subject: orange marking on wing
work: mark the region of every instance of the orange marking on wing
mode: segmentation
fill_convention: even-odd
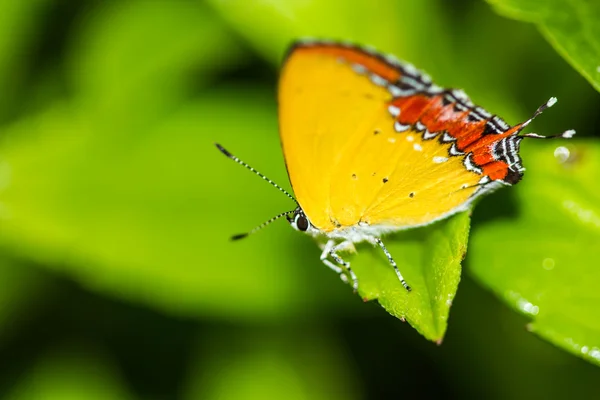
[[[450,104],[444,105],[441,96],[428,97],[424,95],[411,96],[394,99],[391,104],[400,108],[401,112],[398,121],[403,124],[414,124],[419,120],[431,132],[440,132],[445,131],[453,137],[457,139],[457,148],[462,151],[468,146],[477,141],[481,138],[487,122],[487,120],[472,122],[468,120],[469,110],[457,112],[454,109],[454,103]]]
[[[392,104],[400,108],[401,110],[398,121],[403,124],[412,124],[416,123],[431,104],[431,98],[420,95],[414,95],[416,96],[401,97],[394,100]]]
[[[495,143],[505,137],[510,136],[507,130],[507,132],[500,134],[491,134],[483,136],[466,147],[464,151],[469,152],[474,152],[474,154],[478,150],[482,148],[489,148]]]
[[[448,126],[446,130],[451,136],[457,139],[457,142],[461,140],[470,130],[470,124],[467,120],[467,117],[470,111],[458,112],[453,111],[448,122]]]
[[[457,140],[457,145],[458,149],[462,151],[471,144],[475,142],[481,138],[487,122],[485,119],[481,121],[473,122],[466,122],[466,128],[463,129],[463,131],[456,133]]]
[[[495,161],[491,149],[482,147],[473,152],[473,162],[481,166]]]
[[[451,120],[451,105],[443,105],[441,96],[436,96],[431,99],[430,106],[421,117],[421,121],[427,128],[431,132],[441,132],[446,130],[449,126],[448,124]]]
[[[504,179],[508,172],[508,165],[501,161],[495,161],[490,163],[483,166],[483,174],[489,176],[490,179],[495,180]]]
[[[512,135],[517,131],[519,127],[513,127],[505,132],[500,134],[483,135],[488,120],[468,121],[470,110],[458,111],[454,108],[454,103],[444,105],[443,99],[441,95],[430,97],[423,95],[414,95],[395,99],[390,103],[401,110],[398,119],[399,123],[414,125],[419,120],[431,133],[446,132],[457,140],[456,145],[459,151],[473,154],[472,161],[483,169],[483,174],[489,176],[491,180],[505,179],[508,172],[507,162],[495,160],[492,151],[494,144],[505,137]]]
[[[301,46],[296,48],[295,53],[306,53],[327,55],[336,58],[342,58],[351,63],[360,64],[369,70],[369,71],[378,75],[390,82],[394,82],[400,78],[401,74],[399,70],[383,61],[377,57],[360,51],[357,49],[344,47],[333,45],[317,44],[319,45]]]

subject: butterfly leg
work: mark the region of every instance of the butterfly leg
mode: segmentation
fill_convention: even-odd
[[[344,269],[348,272],[353,283],[353,288],[355,292],[358,288],[358,281],[354,271],[350,268],[350,264],[341,258],[336,252],[350,248],[353,248],[353,243],[349,241],[345,241],[335,246],[335,240],[329,240],[323,249],[323,251],[320,258],[323,263],[338,274],[343,281],[347,283],[349,278],[344,273]],[[332,259],[339,265],[336,265],[326,258],[331,255]]]
[[[358,280],[354,272],[350,267],[350,263],[342,259],[337,253],[340,251],[350,249],[354,249],[353,243],[349,239],[336,245],[331,249],[329,253],[336,263],[343,266],[350,276],[352,282],[353,290],[356,292],[358,289]]]
[[[408,291],[412,291],[410,287],[406,282],[397,266],[396,262],[394,260],[389,252],[383,243],[380,238],[374,238],[374,242],[379,245],[388,259],[388,260],[393,267],[396,273],[396,274],[404,288]]]
[[[344,281],[346,279],[345,275],[342,275],[343,271],[342,267],[337,266],[327,259],[328,256],[330,252],[334,246],[335,242],[332,238],[325,245],[321,254],[320,259],[323,263],[331,269],[338,274],[340,274],[340,276]]]

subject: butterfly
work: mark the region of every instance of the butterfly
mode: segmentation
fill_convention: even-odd
[[[284,60],[279,80],[278,93],[280,135],[287,171],[295,197],[218,144],[218,148],[222,153],[261,177],[296,202],[297,208],[274,217],[245,234],[235,235],[232,239],[242,239],[285,215],[293,228],[313,236],[327,238],[320,260],[358,291],[359,282],[349,263],[339,253],[353,249],[356,243],[367,242],[380,247],[405,289],[411,290],[392,256],[381,239],[383,235],[405,229],[427,225],[468,209],[475,199],[500,187],[514,185],[521,180],[524,170],[519,153],[520,142],[525,138],[545,139],[558,137],[569,138],[575,134],[574,129],[552,136],[520,133],[538,115],[557,101],[554,97],[538,108],[531,118],[512,127],[499,117],[473,104],[462,90],[442,88],[433,83],[430,77],[410,64],[366,47],[330,41],[301,40],[293,44]]]

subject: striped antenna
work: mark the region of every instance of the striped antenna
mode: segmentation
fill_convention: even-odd
[[[566,139],[572,138],[576,134],[575,130],[570,129],[560,134],[558,134],[547,136],[540,135],[535,133],[531,133],[519,135],[521,137],[527,138],[542,139],[567,138]],[[557,97],[551,97],[547,102],[539,107],[531,118],[520,125],[519,131],[531,123],[533,119],[539,115],[546,109],[553,106],[557,101]]]
[[[300,205],[295,198],[289,193],[284,189],[264,175],[237,157],[232,154],[224,148],[219,144],[215,143],[216,147],[225,155],[229,158],[236,162],[257,175],[266,181],[279,190],[292,200],[298,205]],[[285,215],[281,213],[277,218],[283,215]]]
[[[264,175],[234,155],[217,143],[215,143],[216,147],[225,155],[229,158],[236,162],[257,175],[279,190],[292,200],[299,206],[299,204],[295,198],[289,193],[284,189]],[[291,210],[277,215],[257,226],[248,232],[247,233],[237,234],[232,236],[230,240],[237,240],[242,239],[248,236],[265,227],[284,216],[295,213],[295,210]]]
[[[231,236],[231,240],[235,241],[236,240],[242,239],[254,233],[259,230],[260,230],[273,222],[284,216],[286,216],[295,212],[293,209],[292,211],[288,211],[275,216],[254,228],[248,232],[246,233],[238,234]]]
[[[564,138],[569,139],[573,137],[575,135],[576,131],[571,129],[564,132],[560,134],[551,135],[547,136],[540,135],[535,133],[531,133],[520,135],[520,137],[539,139],[545,139]]]

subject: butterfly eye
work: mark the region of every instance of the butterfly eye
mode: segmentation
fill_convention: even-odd
[[[310,224],[307,218],[302,214],[297,214],[294,221],[296,226],[299,231],[307,231],[308,228]]]

